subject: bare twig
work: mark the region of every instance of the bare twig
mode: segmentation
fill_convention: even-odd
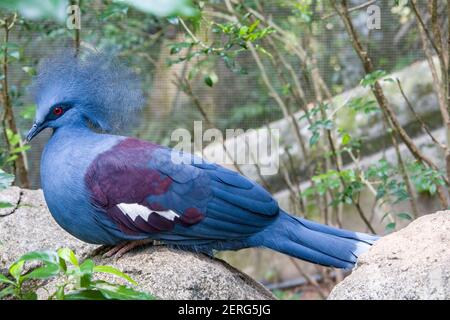
[[[199,45],[205,49],[208,49],[215,52],[224,50],[224,48],[214,48],[209,46],[199,39],[198,38],[188,27],[184,21],[181,17],[178,17],[179,20],[181,24],[185,30],[193,40],[195,44]]]
[[[264,83],[269,91],[271,97],[276,101],[282,112],[284,117],[290,122],[293,133],[300,147],[302,146],[302,139],[299,128],[298,123],[295,118],[290,112],[288,108],[280,96],[276,91],[272,85],[270,81],[264,66],[253,44],[249,42],[247,45],[250,50],[255,61],[261,73],[262,78]]]
[[[441,61],[445,61],[442,55],[442,50],[439,49],[439,45],[435,42],[435,40],[431,35],[419,11],[417,7],[417,1],[415,0],[411,0],[410,3],[411,3],[411,7],[419,23],[427,35],[428,39],[430,42],[433,48]]]
[[[299,273],[307,280],[307,282],[313,286],[321,297],[323,299],[327,298],[328,292],[325,292],[322,287],[320,287],[319,283],[312,277],[301,268],[296,259],[290,257],[290,260]]]
[[[423,120],[415,111],[411,103],[407,97],[405,93],[401,84],[400,79],[397,78],[396,81],[397,84],[401,94],[411,112],[414,116],[417,121],[421,126],[424,132],[430,137],[432,141],[442,149],[445,151],[447,149],[446,146],[439,142],[434,136],[428,126]]]
[[[445,53],[444,55],[445,47],[443,44],[443,40],[441,32],[441,26],[438,17],[438,4],[437,0],[431,0],[433,1],[428,1],[428,9],[431,15],[431,22],[432,30],[436,45],[437,49],[441,52],[443,61],[444,63],[444,68],[447,63]]]
[[[370,0],[365,3],[358,5],[348,9],[349,12],[352,12],[357,11],[363,9],[364,9],[369,6],[377,2],[377,0]],[[336,12],[332,12],[332,13],[326,15],[320,18],[323,20],[328,19],[338,14]]]

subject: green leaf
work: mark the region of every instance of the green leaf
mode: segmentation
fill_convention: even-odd
[[[181,50],[181,48],[179,47],[172,47],[170,50],[170,55],[173,55],[180,52]]]
[[[378,103],[374,100],[368,99],[364,97],[359,97],[350,100],[347,105],[349,108],[357,112],[362,111],[366,114],[368,114],[381,111],[377,104]]]
[[[29,291],[22,295],[23,300],[37,300],[38,298],[37,293],[33,291]]]
[[[21,261],[19,260],[11,265],[9,269],[9,273],[17,280],[19,279],[21,274],[23,270],[23,268],[25,261]]]
[[[79,290],[81,291],[76,291],[68,293],[64,297],[65,300],[105,300],[105,298],[101,291],[95,290]]]
[[[52,264],[59,264],[59,258],[57,254],[57,253],[50,251],[33,251],[35,252],[30,252],[25,254],[17,260],[19,261],[23,261],[23,262],[27,261],[36,260]]]
[[[82,274],[81,278],[80,279],[80,287],[85,288],[86,288],[90,287],[92,279],[92,276],[95,264],[94,263],[91,259],[86,259],[80,266],[80,270]]]
[[[209,87],[212,87],[214,85],[213,81],[210,76],[205,76],[204,81]]]
[[[343,134],[342,139],[342,145],[348,145],[346,144],[350,143],[351,139],[352,139],[350,135],[348,133],[344,133],[346,134]]]
[[[28,145],[22,145],[24,146],[13,148],[11,151],[11,153],[18,154],[16,153],[21,153],[30,149],[30,146]]]
[[[138,285],[132,278],[119,270],[111,266],[95,266],[94,268],[94,272],[98,272],[111,274],[119,277],[135,285]]]
[[[7,138],[9,143],[14,146],[20,143],[20,136],[16,133],[15,133],[10,129],[8,128],[6,131]]]
[[[257,28],[260,23],[260,20],[255,20],[250,26],[248,30],[249,32],[250,33],[251,33]]]
[[[320,137],[320,133],[318,132],[314,132],[309,141],[310,146],[312,146],[316,144],[317,144],[318,141]]]
[[[15,154],[11,156],[6,159],[6,162],[9,163],[14,161],[18,158],[17,154]]]
[[[65,261],[70,263],[75,266],[79,266],[79,263],[74,253],[71,249],[67,248],[62,248],[57,251],[58,256]]]
[[[19,60],[20,58],[20,52],[18,51],[8,51],[8,53],[9,57]]]
[[[14,288],[11,286],[9,286],[5,288],[0,291],[0,299],[1,299],[7,296],[14,295]]]
[[[59,300],[64,300],[65,298],[65,285],[62,285],[58,286],[58,287],[56,291],[56,298]]]
[[[11,42],[7,42],[7,43],[0,44],[0,50],[3,51],[6,49],[11,50],[18,50],[20,48],[18,44],[16,43]]]
[[[61,270],[59,264],[47,264],[43,266],[35,269],[29,273],[24,276],[23,275],[23,279],[47,279],[55,276],[59,274],[60,270]]]
[[[80,265],[80,269],[82,273],[93,273],[95,265],[93,261],[91,259],[87,259]]]
[[[406,212],[401,212],[403,213],[398,213],[396,214],[400,219],[412,221],[413,219],[410,214]]]
[[[210,73],[204,77],[204,82],[210,87],[211,87],[218,82],[218,76],[214,73]]]
[[[363,87],[372,86],[380,79],[386,76],[387,72],[383,70],[377,70],[367,75],[365,75],[365,76],[361,81],[360,83]]]
[[[59,264],[60,268],[63,272],[67,272],[67,265],[65,260],[61,259],[59,259]]]
[[[241,36],[246,34],[249,33],[249,27],[245,26],[242,26],[239,30],[239,35],[241,35]]]
[[[10,203],[4,202],[0,202],[0,209],[8,208],[15,207]]]
[[[435,194],[437,190],[437,186],[434,184],[432,184],[429,189],[430,194],[433,195]]]
[[[101,12],[100,17],[101,20],[105,21],[112,17],[117,17],[126,16],[126,15],[128,11],[128,6],[122,3],[118,2],[112,2]]]
[[[137,291],[131,288],[121,285],[115,285],[102,281],[98,281],[94,283],[95,288],[102,292],[106,299],[129,300],[152,300],[155,298],[147,293]]]
[[[391,232],[395,231],[396,225],[396,223],[394,222],[390,222],[392,223],[387,224],[385,228],[385,230],[387,233],[391,233]]]
[[[0,282],[2,283],[6,283],[14,285],[15,283],[9,279],[5,276],[1,274],[0,275]]]
[[[22,70],[25,72],[29,75],[31,76],[35,76],[36,74],[36,69],[33,67],[28,66],[24,66],[23,65]]]
[[[324,129],[329,130],[333,129],[334,125],[335,124],[331,121],[333,120],[325,120],[323,123],[323,125]]]

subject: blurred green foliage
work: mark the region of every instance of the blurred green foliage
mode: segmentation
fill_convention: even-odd
[[[111,283],[97,278],[97,275],[103,273],[113,275],[137,287],[137,283],[127,275],[115,268],[110,266],[96,265],[91,259],[87,259],[82,262],[78,260],[73,251],[67,248],[62,248],[56,251],[38,251],[26,253],[22,256],[9,267],[9,277],[0,274],[0,299],[5,298],[10,298],[22,300],[36,300],[38,297],[38,289],[43,290],[44,286],[48,280],[52,280],[56,281],[54,292],[48,292],[48,300],[152,300],[154,297],[146,293],[138,291],[130,287],[123,285]],[[28,270],[25,265],[32,262],[39,263],[39,266]]]

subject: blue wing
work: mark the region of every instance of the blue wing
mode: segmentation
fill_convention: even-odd
[[[92,191],[94,204],[104,207],[109,217],[114,220],[125,234],[145,236],[170,242],[185,244],[214,241],[245,239],[264,229],[275,220],[279,213],[278,204],[265,189],[237,173],[193,156],[183,157],[183,163],[174,162],[172,150],[135,139],[128,138],[97,158],[88,176],[88,185]],[[150,210],[152,214],[138,215],[133,212],[126,214],[119,209],[123,203],[144,206]],[[171,211],[172,219],[166,214]]]

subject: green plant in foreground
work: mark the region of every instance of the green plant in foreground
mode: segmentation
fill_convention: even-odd
[[[109,266],[97,265],[90,259],[86,259],[80,264],[73,251],[67,248],[62,248],[56,251],[40,251],[30,252],[22,256],[9,267],[9,271],[10,277],[0,274],[0,299],[7,297],[23,300],[37,300],[37,295],[36,291],[40,288],[47,289],[43,287],[45,280],[56,278],[57,284],[54,292],[49,292],[49,300],[150,300],[155,298],[151,295],[138,291],[128,286],[111,283],[101,280],[97,280],[94,276],[99,273],[106,273],[114,275],[125,280],[134,285],[138,285],[135,281],[127,275],[114,267]],[[40,262],[40,266],[28,272],[25,271],[25,264],[32,261]]]

